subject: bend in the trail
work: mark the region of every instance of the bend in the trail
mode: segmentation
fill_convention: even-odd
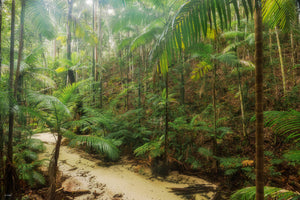
[[[107,167],[99,166],[96,159],[92,159],[90,155],[77,149],[65,146],[61,146],[59,161],[59,169],[63,174],[65,176],[74,177],[85,183],[86,187],[92,192],[97,192],[102,194],[92,199],[112,199],[117,196],[124,200],[180,200],[185,198],[172,193],[170,188],[184,188],[189,186],[188,184],[167,182],[155,179],[150,179],[139,174],[131,171],[124,165],[119,164]],[[45,153],[41,154],[41,158],[49,158],[51,153],[52,152],[56,141],[55,136],[51,133],[41,133],[33,136],[33,138],[40,139],[45,143],[46,149]],[[213,188],[216,188],[216,186],[198,178],[192,177],[193,183],[197,185],[208,185]],[[202,194],[198,194],[196,198],[197,200],[204,199],[211,199],[214,193],[208,191]],[[83,195],[75,199],[90,199],[89,195]],[[105,186],[105,192],[99,191],[99,187],[102,191]]]

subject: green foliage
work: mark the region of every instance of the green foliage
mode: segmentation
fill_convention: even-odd
[[[116,161],[119,157],[119,151],[112,140],[90,135],[81,135],[77,136],[69,134],[65,136],[69,136],[72,139],[70,143],[71,146],[75,146],[79,145],[84,146],[91,149],[96,151],[97,152],[104,154],[111,160]]]
[[[268,111],[264,112],[265,118],[265,126],[270,127],[273,129],[276,134],[281,134],[288,135],[286,139],[292,139],[296,142],[300,140],[300,136],[299,132],[300,128],[300,112],[299,112],[295,110],[292,110],[288,111]]]
[[[284,200],[288,199],[292,200],[296,200],[300,197],[299,194],[295,193],[291,191],[285,190],[281,188],[271,187],[264,187],[264,193],[265,199],[269,199],[269,198],[273,199]],[[231,195],[230,199],[233,200],[255,200],[256,187],[248,187],[240,190],[239,190],[232,195]]]
[[[198,152],[199,154],[208,158],[214,157],[213,156],[213,154],[211,150],[203,147],[199,147],[201,148],[198,148]]]
[[[291,150],[289,151],[283,155],[283,156],[286,160],[290,162],[290,164],[294,165],[296,164],[300,164],[300,150]]]
[[[40,167],[44,161],[45,160],[38,160],[38,156],[37,154],[38,152],[42,152],[45,148],[43,145],[42,141],[35,139],[26,139],[24,142],[14,147],[14,159],[16,163],[17,168],[20,179],[26,181],[29,185],[33,187],[38,185],[39,184],[45,184],[45,179],[43,175],[38,171],[38,167]]]
[[[255,175],[253,171],[253,167],[246,165],[243,164],[243,161],[247,161],[247,158],[239,157],[232,157],[228,158],[218,158],[219,162],[220,160],[220,165],[225,171],[225,175],[229,176],[233,176],[237,173],[240,172],[244,173],[247,177],[253,180],[255,179]]]
[[[263,5],[263,20],[269,24],[272,28],[276,27],[278,25],[284,30],[286,31],[290,29],[296,19],[296,4],[294,0],[279,0],[275,1],[271,0],[264,0],[262,1]]]
[[[161,147],[163,146],[163,139],[161,136],[161,138],[148,142],[141,146],[135,149],[134,152],[136,156],[145,156],[149,155],[152,158],[158,157],[162,155],[164,151],[163,150]]]
[[[27,6],[26,7],[26,15],[31,23],[34,25],[36,31],[41,34],[49,40],[54,38],[56,33],[54,28],[53,23],[49,15],[49,13],[47,10],[47,6],[46,6],[44,1],[36,0],[28,0],[30,1],[26,1]]]

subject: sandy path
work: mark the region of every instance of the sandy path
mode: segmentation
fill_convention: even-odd
[[[151,180],[139,174],[132,172],[122,165],[115,165],[108,167],[99,166],[97,160],[89,158],[89,154],[80,152],[76,149],[65,146],[61,146],[59,161],[59,169],[66,175],[73,177],[84,177],[88,188],[92,191],[96,190],[100,186],[106,184],[105,195],[93,199],[111,199],[116,194],[122,194],[124,200],[179,200],[184,198],[171,193],[169,188],[180,188],[187,187],[187,184],[179,184],[161,181],[159,180]],[[40,156],[49,158],[50,154],[54,148],[55,138],[52,133],[41,133],[33,136],[33,138],[39,139],[46,143],[47,151]],[[87,195],[76,199],[90,199]],[[208,199],[206,198],[196,198],[199,199]],[[207,183],[200,179],[205,184]]]

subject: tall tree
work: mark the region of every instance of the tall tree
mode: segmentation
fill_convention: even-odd
[[[72,19],[73,1],[74,0],[67,0],[68,2],[68,8],[67,25],[67,58],[70,62],[71,60],[71,35]],[[68,69],[68,75],[69,83],[72,84],[75,82],[75,78],[74,71],[72,69]]]
[[[13,174],[14,169],[13,164],[13,148],[14,116],[14,110],[13,112],[14,106],[13,84],[14,74],[14,48],[15,32],[14,34],[15,28],[15,0],[12,0],[11,15],[11,29],[10,50],[10,64],[9,83],[8,87],[9,93],[9,129],[8,133],[7,152],[6,164],[5,173],[5,198],[8,199],[14,199],[15,197],[15,193],[14,188],[16,183],[14,177],[14,172]]]
[[[4,131],[3,127],[4,123],[2,122],[3,116],[2,118],[2,113],[0,113],[0,179],[3,179],[4,177],[4,161],[3,146],[4,140],[3,142],[4,136]],[[2,78],[2,76],[1,76],[2,74],[2,7],[2,0],[0,0],[0,82]],[[3,189],[4,184],[1,184],[0,189],[0,199],[4,198],[3,197]]]
[[[263,121],[263,68],[264,64],[263,53],[263,29],[261,7],[261,0],[255,0],[255,11],[254,15],[255,25],[255,96],[255,102],[256,124],[256,200],[264,200],[264,134],[263,130],[264,126]]]
[[[21,11],[20,24],[20,28],[19,45],[18,58],[17,63],[16,76],[14,84],[14,96],[17,100],[19,102],[20,100],[20,96],[19,98],[21,80],[20,79],[20,67],[22,58],[24,42],[23,37],[24,39],[24,28],[25,12],[26,0],[21,0]]]

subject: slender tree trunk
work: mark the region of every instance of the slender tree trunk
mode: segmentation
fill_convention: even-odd
[[[20,99],[18,96],[19,93],[21,88],[19,88],[20,84],[20,67],[23,53],[24,39],[24,28],[25,12],[26,0],[21,0],[21,10],[20,27],[19,45],[18,57],[17,64],[17,66],[14,85],[14,97],[18,99],[16,100],[19,101]]]
[[[181,104],[184,105],[185,101],[185,87],[184,72],[184,53],[182,56],[182,64],[180,73],[181,79],[180,92],[180,96]]]
[[[20,68],[23,52],[24,42],[23,37],[24,39],[24,28],[25,12],[26,0],[21,0],[21,11],[20,26],[19,45],[18,58],[17,63],[17,67],[15,76],[14,89],[14,97],[19,105],[21,104],[21,94],[22,78],[20,74]],[[18,140],[21,140],[21,131],[16,131],[18,136]]]
[[[168,105],[169,107],[168,102],[168,88],[169,90],[168,81],[168,72],[166,72],[165,79],[166,98],[165,109],[165,142],[164,140],[165,144],[165,150],[164,154],[165,152],[164,159],[165,165],[168,166],[168,151],[169,147],[168,136],[168,123],[169,119],[168,117],[169,113],[168,108],[169,110]]]
[[[58,161],[60,149],[61,144],[62,136],[59,130],[58,135],[58,137],[56,143],[56,145],[49,164],[49,183],[50,185],[48,191],[48,195],[47,200],[55,200],[56,182],[56,177],[58,169],[57,168]]]
[[[217,118],[216,101],[216,64],[214,64],[213,73],[213,110],[214,114],[213,125],[213,135],[214,133],[213,142],[213,155],[216,156],[217,154],[217,132],[216,130],[217,126],[216,122]],[[215,159],[213,159],[213,163],[212,168],[216,173],[217,171],[217,160]]]
[[[296,55],[295,57],[296,52],[295,51],[294,37],[293,30],[290,35],[291,39],[291,43],[292,55],[292,82],[294,86],[296,86],[295,73],[295,68],[294,70],[295,63],[295,59]]]
[[[53,50],[54,51],[53,56],[55,62],[56,60],[56,52],[57,51],[56,47],[57,49],[56,44],[56,39],[54,39]]]
[[[67,33],[67,59],[71,61],[71,36],[72,14],[73,4],[73,0],[67,0],[68,2],[68,16]],[[73,84],[75,82],[75,78],[74,71],[72,69],[68,69],[68,76],[70,84]]]
[[[95,62],[96,52],[96,45],[92,45],[92,73],[93,81],[96,81],[96,69],[95,64],[96,60]],[[95,11],[95,1],[93,1],[93,18],[92,23],[94,34],[96,31],[96,25],[95,20],[96,16]],[[92,102],[94,105],[95,101],[95,82],[92,82]]]
[[[7,153],[5,175],[5,189],[6,195],[5,199],[14,199],[15,192],[14,189],[15,182],[13,174],[14,169],[13,168],[13,143],[14,113],[13,109],[14,105],[13,96],[13,90],[14,68],[14,46],[15,32],[14,34],[15,28],[15,0],[12,0],[11,19],[11,30],[10,51],[10,63],[9,84],[9,130],[8,134]]]
[[[273,76],[273,80],[275,87],[275,97],[276,101],[277,101],[279,97],[278,95],[279,93],[278,88],[277,79],[275,71],[275,68],[273,66],[272,49],[273,49],[272,46],[272,32],[270,28],[269,31],[269,53],[270,65],[272,69],[271,68],[274,78]]]
[[[4,136],[4,131],[3,127],[4,123],[2,121],[2,113],[0,113],[0,179],[3,180],[4,180],[4,157],[3,159],[4,153],[3,155],[4,146],[3,148],[4,140],[3,142]],[[2,78],[2,0],[0,0],[0,82]],[[3,199],[4,191],[4,186],[3,181],[0,181],[0,199]]]
[[[143,47],[140,47],[139,51],[140,59],[139,57],[138,76],[138,108],[141,108],[141,73],[142,57],[142,52],[141,48]]]
[[[281,44],[280,46],[279,32],[277,28],[275,26],[275,30],[277,42],[278,50],[280,61],[280,65],[282,77],[283,91],[284,96],[286,96],[286,81],[284,67],[282,55]]]
[[[263,50],[263,26],[262,21],[261,4],[261,0],[255,0],[255,11],[254,15],[255,27],[255,64],[256,68],[255,73],[255,99],[256,107],[255,105],[256,121],[256,200],[264,200],[264,134],[263,130],[264,126],[263,121],[263,67],[264,63]]]
[[[99,15],[98,19],[99,23],[98,28],[99,46],[99,52],[98,50],[99,56],[98,55],[99,59],[99,69],[100,67],[99,71],[100,75],[99,74],[100,82],[100,108],[104,107],[103,106],[103,77],[102,70],[103,72],[102,67],[102,40],[101,19],[101,7],[99,3]]]
[[[245,117],[244,102],[243,91],[241,81],[240,67],[238,63],[237,65],[238,78],[239,90],[240,102],[241,110],[242,120],[243,132],[243,136],[246,137],[247,137],[246,125],[245,121]]]

